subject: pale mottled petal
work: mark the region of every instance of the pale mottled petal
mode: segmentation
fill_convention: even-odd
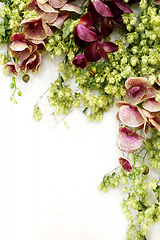
[[[160,103],[158,102],[154,99],[150,99],[146,100],[146,101],[142,103],[142,107],[148,111],[152,112],[156,112],[160,111]]]
[[[125,105],[121,107],[119,111],[119,118],[122,123],[130,127],[138,127],[142,125],[145,121],[141,114],[138,112],[137,108],[126,106]]]
[[[141,136],[135,132],[130,129],[129,129],[124,126],[123,126],[119,128],[119,133],[117,139],[117,144],[119,149],[126,152],[131,153],[135,152],[142,144],[145,139]]]
[[[21,70],[19,65],[17,64],[19,63],[13,62],[9,62],[7,63],[6,63],[4,67],[7,73],[10,74],[14,74],[12,75],[18,76],[18,74],[19,74]]]
[[[61,11],[64,11],[75,12],[79,14],[83,13],[82,12],[82,9],[79,7],[75,5],[68,3],[66,3],[61,9]]]

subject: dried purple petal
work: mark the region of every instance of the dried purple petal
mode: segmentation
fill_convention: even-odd
[[[18,64],[19,63],[13,62],[10,62],[6,63],[4,67],[6,71],[8,74],[12,74],[16,76],[18,76],[18,74],[19,74],[21,70]]]
[[[124,171],[128,173],[129,172],[131,172],[132,168],[132,163],[130,159],[126,157],[120,157],[119,160],[119,162]]]

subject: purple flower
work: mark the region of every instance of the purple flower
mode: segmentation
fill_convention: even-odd
[[[82,54],[77,55],[75,58],[74,58],[72,62],[75,66],[79,68],[79,66],[82,70],[83,69],[87,66],[87,61],[86,57]]]
[[[92,17],[90,13],[86,13],[81,17],[80,22],[74,30],[74,40],[77,46],[83,46],[87,44],[88,43],[94,42],[94,41],[98,40],[98,38],[97,34],[100,35],[100,32],[92,26],[93,24],[93,22]],[[102,36],[99,37],[102,39]]]
[[[84,54],[88,62],[90,61],[92,62],[100,60],[102,57],[107,60],[109,60],[107,53],[111,53],[118,50],[118,46],[115,44],[111,42],[99,42],[98,40],[96,41],[95,41],[84,50]]]
[[[131,172],[132,168],[132,163],[130,159],[126,157],[120,157],[119,160],[119,162],[124,171],[128,173],[129,172]]]

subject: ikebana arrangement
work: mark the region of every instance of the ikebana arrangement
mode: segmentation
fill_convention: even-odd
[[[65,0],[1,0],[0,19],[0,44],[6,44],[6,52],[0,55],[0,62],[3,66],[4,73],[12,76],[10,87],[13,91],[10,99],[16,104],[17,93],[20,97],[22,93],[17,86],[16,77],[20,75],[25,83],[31,82],[29,72],[37,73],[43,60],[43,55],[48,54],[52,61],[55,57],[62,56],[62,62],[58,65],[59,79],[54,79],[47,92],[47,97],[49,104],[53,110],[53,115],[68,114],[74,109],[81,107],[83,112],[87,117],[89,121],[101,121],[104,115],[114,103],[119,110],[116,117],[120,125],[117,137],[117,146],[123,152],[117,161],[119,166],[111,172],[106,174],[98,187],[104,193],[113,188],[123,185],[124,199],[122,203],[122,209],[129,223],[126,235],[126,240],[143,240],[148,239],[148,230],[151,224],[157,223],[160,219],[160,99],[160,0],[87,0],[76,2]],[[42,120],[43,114],[38,103],[34,105],[33,118],[37,121]],[[77,85],[77,89],[73,90],[70,85],[70,81],[74,81]],[[150,172],[155,172],[154,178],[150,177]]]

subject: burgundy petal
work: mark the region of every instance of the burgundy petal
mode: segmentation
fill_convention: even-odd
[[[107,5],[103,3],[99,0],[95,0],[93,3],[94,6],[96,10],[101,16],[106,17],[114,17],[114,16]]]
[[[93,24],[93,20],[91,15],[89,12],[85,14],[81,17],[80,22],[82,24],[86,26],[87,27],[91,27]]]
[[[111,53],[118,50],[118,46],[114,43],[110,42],[102,42],[101,44],[107,53]]]
[[[97,51],[97,44],[95,41],[94,43],[85,48],[84,53],[85,56],[88,62],[91,61],[91,62],[98,61],[100,58],[101,60],[101,53]]]
[[[118,0],[112,0],[112,2],[114,2],[118,7],[120,9],[124,12],[127,13],[132,13],[133,12],[130,8],[120,1]]]
[[[130,159],[125,157],[120,157],[119,160],[119,162],[121,166],[125,172],[131,172],[132,168],[132,163]]]
[[[109,60],[106,49],[105,48],[105,42],[104,42],[100,44],[100,43],[101,42],[97,41],[97,51],[99,51],[101,55],[101,57],[102,57],[107,60]],[[103,46],[104,43],[104,48]]]
[[[104,37],[107,37],[108,36],[113,32],[114,26],[112,21],[111,18],[104,17],[101,25],[101,31]]]
[[[85,42],[78,37],[77,31],[77,27],[75,27],[74,32],[74,41],[76,45],[80,46],[84,46],[85,44]]]
[[[130,127],[138,127],[142,125],[145,121],[141,114],[138,112],[137,108],[133,107],[125,106],[125,105],[121,107],[119,111],[119,118],[123,124],[124,124]]]
[[[94,23],[102,21],[103,17],[96,11],[94,6],[92,2],[90,0],[87,7],[89,14],[90,12],[92,16],[93,22],[96,22]]]
[[[88,42],[92,42],[97,40],[97,35],[92,31],[87,28],[82,24],[78,24],[77,27],[77,33],[80,39],[82,39],[84,41]]]

